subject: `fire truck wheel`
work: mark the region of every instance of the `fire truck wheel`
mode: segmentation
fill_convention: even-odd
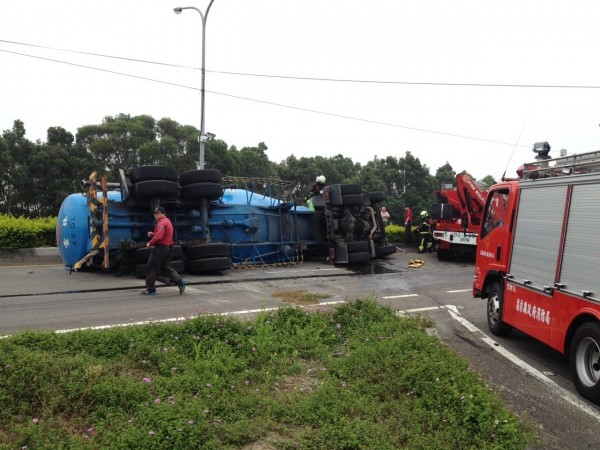
[[[570,350],[570,366],[573,380],[578,392],[584,397],[596,403],[600,402],[600,324],[590,322],[582,325],[578,328],[574,335]]]
[[[447,261],[451,260],[452,254],[452,252],[448,250],[438,248],[437,253],[438,260],[443,261]]]
[[[487,316],[488,326],[493,335],[500,336],[508,336],[513,329],[502,321],[503,309],[503,291],[501,283],[497,282],[490,286],[487,304]]]

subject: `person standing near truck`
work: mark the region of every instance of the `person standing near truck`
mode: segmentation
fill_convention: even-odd
[[[384,228],[385,227],[388,225],[388,224],[390,220],[390,215],[385,206],[382,206],[381,209],[381,216]]]
[[[180,295],[182,295],[186,286],[186,282],[169,264],[172,258],[173,236],[173,226],[171,222],[165,214],[165,209],[159,206],[154,209],[153,213],[156,223],[154,230],[147,233],[151,240],[146,244],[147,248],[153,248],[148,261],[148,269],[145,281],[146,288],[141,295],[156,295],[155,283],[158,275],[163,275],[169,278],[169,280],[178,286]]]
[[[405,219],[404,223],[405,227],[405,244],[411,244],[412,242],[412,231],[413,213],[409,206],[405,207]]]

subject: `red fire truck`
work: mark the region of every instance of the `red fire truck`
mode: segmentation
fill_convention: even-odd
[[[461,173],[456,176],[456,186],[447,189],[443,188],[435,193],[438,201],[432,208],[432,217],[434,221],[434,227],[433,236],[439,260],[449,260],[454,254],[470,255],[474,256],[476,248],[479,229],[487,192],[479,187],[469,174]]]
[[[600,151],[551,159],[548,154],[551,147],[546,142],[533,145],[537,155],[535,162],[524,165],[520,179],[502,182],[490,188],[484,210],[478,243],[472,296],[487,299],[487,318],[490,331],[497,336],[507,336],[512,329],[517,329],[561,352],[569,355],[572,375],[576,388],[582,396],[595,402],[600,402],[600,244],[595,232],[600,222]]]

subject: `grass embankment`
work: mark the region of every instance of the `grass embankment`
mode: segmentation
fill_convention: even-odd
[[[292,307],[261,314],[251,322],[223,316],[201,317],[178,324],[158,324],[97,331],[88,330],[65,334],[25,332],[0,341],[0,448],[54,449],[59,448],[221,449],[226,448],[295,449],[522,449],[535,438],[530,428],[506,409],[497,396],[488,390],[475,372],[469,370],[468,363],[423,331],[424,318],[398,318],[392,311],[369,300],[347,303],[329,312],[308,312]]]

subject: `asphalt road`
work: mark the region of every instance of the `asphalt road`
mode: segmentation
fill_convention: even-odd
[[[26,329],[61,330],[138,323],[160,320],[178,320],[200,314],[219,313],[249,314],[284,304],[277,294],[301,290],[329,295],[322,303],[332,303],[359,298],[372,297],[398,311],[428,316],[435,321],[437,333],[447,345],[470,362],[471,368],[478,371],[490,388],[498,392],[510,408],[539,429],[542,441],[539,449],[600,449],[600,439],[596,428],[600,422],[600,408],[579,397],[570,380],[566,358],[548,347],[517,331],[507,338],[492,337],[487,330],[484,300],[471,298],[473,262],[441,262],[433,255],[419,255],[409,248],[407,254],[400,252],[384,260],[357,270],[333,266],[324,261],[308,261],[294,266],[230,270],[223,275],[207,276],[186,276],[189,283],[184,295],[180,296],[175,287],[160,287],[156,298],[140,296],[144,281],[131,277],[117,277],[113,274],[82,272],[70,273],[57,264],[42,265],[28,264],[0,266],[0,337]],[[408,261],[416,258],[426,260],[421,268],[408,268]]]

